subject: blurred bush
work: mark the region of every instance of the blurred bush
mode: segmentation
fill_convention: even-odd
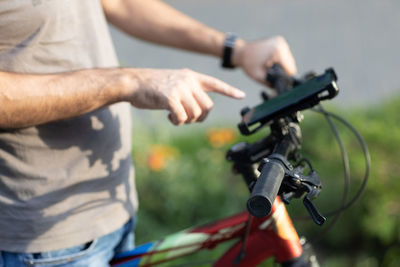
[[[252,142],[268,134],[267,129],[249,137],[240,136],[234,124],[208,129],[197,126],[189,127],[171,132],[163,127],[145,127],[135,124],[133,149],[140,203],[139,222],[136,233],[138,243],[159,239],[164,235],[230,215],[245,209],[248,191],[240,176],[232,174],[230,165],[225,159],[225,153],[232,144],[241,141]],[[355,110],[338,111],[361,132],[367,143],[371,154],[372,162],[370,177],[366,190],[360,199],[349,209],[340,214],[340,218],[333,228],[325,233],[335,216],[330,216],[323,227],[319,227],[309,220],[304,220],[307,214],[301,202],[295,199],[288,207],[300,235],[306,236],[308,240],[315,241],[318,255],[324,266],[400,266],[400,150],[400,97],[376,106]],[[303,136],[303,155],[309,158],[320,175],[324,188],[319,198],[315,201],[321,212],[326,214],[339,208],[344,188],[343,164],[338,147],[328,125],[320,115],[310,112],[305,112],[305,119],[302,124]],[[351,166],[351,183],[349,199],[355,196],[361,185],[365,169],[365,160],[360,146],[349,130],[337,124],[348,152]]]

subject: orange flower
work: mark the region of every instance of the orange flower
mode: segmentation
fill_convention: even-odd
[[[229,128],[222,128],[218,129],[211,129],[207,132],[207,136],[208,140],[213,147],[217,147],[218,148],[231,143],[235,141],[236,139],[236,134],[234,130]]]
[[[155,145],[150,148],[150,151],[147,157],[147,164],[150,169],[154,171],[160,171],[165,168],[166,165],[168,160],[174,159],[178,156],[178,152],[175,148],[165,145]]]

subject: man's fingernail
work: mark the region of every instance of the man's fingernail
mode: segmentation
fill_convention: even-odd
[[[235,97],[239,98],[243,98],[247,95],[242,91],[238,90],[236,90],[234,94]]]

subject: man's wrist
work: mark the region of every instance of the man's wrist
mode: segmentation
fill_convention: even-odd
[[[246,43],[243,39],[238,38],[235,43],[235,45],[233,49],[232,60],[232,64],[236,67],[240,67],[241,65],[242,59],[242,55],[243,49]]]

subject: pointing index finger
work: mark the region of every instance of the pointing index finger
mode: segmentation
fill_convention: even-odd
[[[200,82],[203,86],[205,89],[205,91],[218,93],[227,96],[238,99],[241,99],[245,97],[245,93],[237,88],[233,87],[226,83],[220,80],[210,76],[204,74],[196,73],[197,76]]]

